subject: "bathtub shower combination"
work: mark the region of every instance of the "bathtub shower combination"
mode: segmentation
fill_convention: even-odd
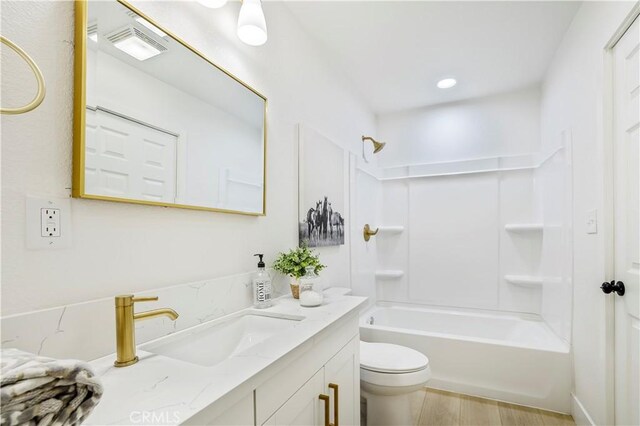
[[[530,132],[514,128],[519,137],[504,142],[514,151],[507,155],[460,159],[453,150],[454,145],[440,144],[427,154],[420,150],[424,141],[420,133],[413,140],[416,155],[393,154],[392,144],[376,177],[357,168],[354,189],[358,196],[355,209],[357,223],[368,223],[377,234],[356,246],[352,257],[357,273],[353,275],[355,293],[366,292],[373,304],[360,319],[361,339],[366,342],[394,344],[418,351],[427,357],[431,374],[427,387],[566,413],[571,412],[572,368],[571,339],[572,285],[572,190],[571,135],[565,131],[543,144],[536,137],[539,100],[535,91],[522,90],[503,105],[513,111],[518,111],[531,122]],[[450,130],[442,123],[464,121],[452,108],[434,107],[410,114],[402,119],[381,119],[381,126],[399,139],[406,126],[418,128],[427,120],[433,127],[435,140],[446,140]],[[469,138],[474,141],[486,130],[479,126]],[[478,117],[478,123],[491,124]]]
[[[393,343],[414,349],[428,356],[431,372],[430,387],[563,412],[568,412],[571,384],[571,367],[569,347],[549,327],[545,322],[533,315],[507,314],[472,310],[423,307],[413,305],[380,302],[361,315],[360,332],[362,341]]]

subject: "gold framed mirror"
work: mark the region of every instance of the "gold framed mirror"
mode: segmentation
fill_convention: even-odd
[[[261,216],[266,214],[267,98],[123,0],[76,0],[75,33],[74,130],[72,197],[80,198]]]

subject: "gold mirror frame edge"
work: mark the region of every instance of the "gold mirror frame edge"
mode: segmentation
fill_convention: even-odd
[[[167,207],[252,216],[266,216],[267,174],[267,113],[268,101],[266,97],[225,69],[217,65],[197,50],[150,18],[142,12],[124,0],[114,0],[116,1],[156,26],[176,41],[207,62],[264,100],[263,147],[263,195],[262,212],[256,213],[208,207],[139,200],[86,194],[85,189],[84,171],[85,161],[84,155],[85,151],[86,101],[86,39],[85,35],[88,27],[88,0],[75,0],[74,59],[74,109],[73,132],[73,148],[72,197],[77,198]]]

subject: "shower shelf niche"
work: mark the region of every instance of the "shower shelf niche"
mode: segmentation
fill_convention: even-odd
[[[533,288],[540,287],[543,283],[542,277],[523,275],[505,275],[504,277],[505,281],[514,285],[525,287],[529,287]]]
[[[516,233],[542,233],[543,229],[543,223],[517,223],[513,224],[505,224],[505,230],[509,232]]]
[[[385,280],[389,280],[398,279],[404,276],[404,271],[402,270],[379,270],[375,272],[375,277],[378,279]]]

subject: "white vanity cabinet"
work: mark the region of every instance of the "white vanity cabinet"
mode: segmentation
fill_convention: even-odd
[[[324,409],[318,395],[324,394],[324,371],[320,370],[314,375],[299,389],[262,425],[267,426],[302,425],[324,425]]]
[[[332,422],[339,425],[352,426],[360,426],[360,385],[359,362],[359,336],[357,336],[327,363],[324,368],[325,384],[325,390],[331,398],[330,411],[331,419],[336,419],[334,409],[336,405],[333,403],[337,398],[339,410],[338,420]],[[337,395],[335,392],[332,385],[338,385],[338,390]]]
[[[359,367],[358,358],[359,338],[355,337],[318,371],[301,387],[274,413],[262,424],[270,426],[309,425],[323,426],[330,423],[336,425],[359,425]]]
[[[255,389],[255,422],[257,426],[267,425],[272,426],[297,425],[328,425],[329,423],[341,425],[360,425],[359,401],[360,397],[359,376],[359,331],[357,315],[352,315],[315,336],[304,354],[293,359],[281,370]],[[327,407],[329,411],[328,417],[324,414]]]
[[[359,402],[360,398],[359,373],[359,334],[358,317],[356,312],[328,327],[265,369],[255,378],[241,385],[221,400],[188,419],[184,424],[228,426],[232,425],[279,426],[291,425],[318,426],[360,426]]]
[[[198,418],[192,419],[185,424],[198,425],[205,425],[236,426],[245,426],[254,424],[254,405],[253,392],[250,392],[232,406],[226,409],[213,420],[208,420],[205,418]]]

